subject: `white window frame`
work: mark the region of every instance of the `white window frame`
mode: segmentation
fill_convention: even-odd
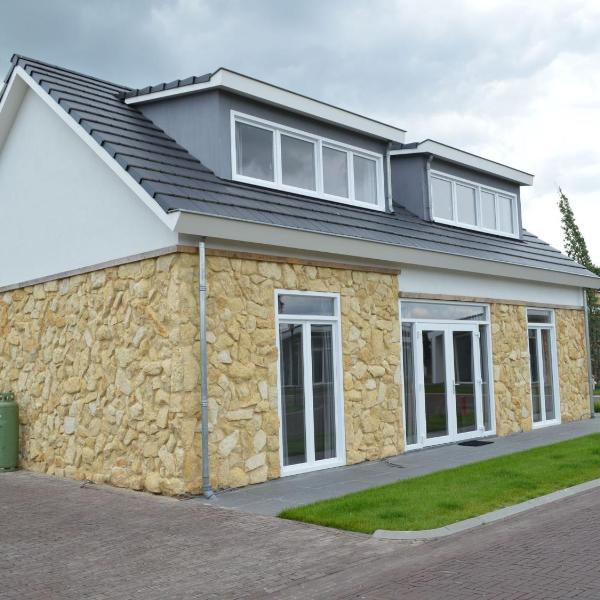
[[[402,338],[402,323],[415,324],[411,331],[413,352],[413,362],[415,366],[415,372],[413,376],[414,384],[417,385],[418,379],[422,374],[422,365],[418,365],[416,360],[417,354],[416,350],[418,342],[417,328],[419,324],[425,324],[434,328],[436,324],[441,326],[463,324],[473,324],[485,328],[487,361],[488,379],[488,392],[490,400],[490,430],[471,432],[473,435],[466,436],[462,439],[487,437],[496,435],[496,418],[495,401],[492,336],[491,329],[490,305],[486,303],[468,302],[442,300],[412,299],[407,298],[399,300],[400,334]],[[411,302],[434,304],[442,304],[468,306],[482,306],[485,310],[485,318],[478,320],[423,319],[402,317],[402,304]],[[404,377],[403,379],[402,391],[403,429],[405,451],[420,450],[428,445],[436,445],[435,441],[431,444],[424,443],[419,433],[424,424],[417,421],[417,443],[407,444],[405,416],[406,412],[405,400]],[[401,338],[400,347],[400,363],[402,374],[404,374],[404,369]],[[415,396],[418,402],[418,394],[416,389]],[[481,419],[483,419],[483,405],[482,407]],[[453,442],[461,441],[458,439]]]
[[[518,203],[516,195],[507,191],[481,184],[434,170],[430,170],[429,189],[431,199],[432,217],[434,221],[455,226],[462,228],[490,233],[501,236],[515,238],[520,238],[519,232],[520,226],[518,211]],[[498,196],[503,196],[511,199],[512,211],[512,218],[514,230],[512,233],[503,231],[498,228],[493,229],[481,226],[481,192],[487,192],[494,195],[495,211],[495,219],[497,226],[499,223],[499,207]],[[476,225],[467,224],[458,220],[456,187],[457,183],[471,188],[475,190],[476,204]],[[441,180],[451,184],[453,219],[448,219],[436,216],[435,211],[435,200],[432,182],[433,179]]]
[[[561,424],[561,418],[560,383],[559,381],[555,319],[555,311],[552,309],[541,309],[538,307],[527,307],[527,315],[529,310],[545,310],[550,316],[550,321],[546,323],[529,322],[528,315],[527,318],[527,339],[529,339],[529,329],[536,329],[536,343],[538,358],[538,362],[540,393],[540,411],[542,418],[540,421],[534,421],[533,400],[533,392],[530,354],[529,349],[529,340],[527,346],[529,359],[530,381],[530,399],[532,428],[535,429]],[[545,384],[542,363],[542,347],[540,330],[545,329],[550,332],[551,356],[551,367],[552,371],[555,418],[550,420],[546,420],[545,393]]]
[[[383,168],[383,155],[323,137],[315,135],[233,110],[230,110],[231,141],[231,154],[232,176],[233,180],[322,199],[349,205],[381,211],[385,211],[385,202]],[[270,181],[242,175],[238,173],[235,127],[238,122],[268,130],[273,133],[273,147],[274,181]],[[316,149],[315,156],[315,176],[316,191],[289,185],[282,183],[281,134],[314,143]],[[323,189],[323,167],[322,150],[323,146],[346,153],[348,173],[348,198],[325,193]],[[355,199],[354,182],[354,155],[376,162],[376,204],[359,201]]]
[[[279,428],[279,449],[280,473],[281,477],[307,472],[320,470],[345,465],[346,461],[345,428],[341,328],[340,294],[336,293],[276,289],[274,295],[276,322],[277,376],[277,393]],[[336,458],[315,461],[314,456],[310,456],[308,442],[307,449],[306,463],[284,466],[283,453],[283,426],[281,380],[281,358],[279,325],[282,323],[294,323],[303,325],[303,360],[305,360],[310,341],[306,334],[312,324],[326,323],[332,325],[332,339],[336,420]],[[316,297],[326,297],[334,299],[334,312],[333,316],[279,314],[279,295],[302,295]],[[304,388],[310,392],[305,397],[305,431],[306,441],[313,434],[312,389],[310,382],[312,375],[312,365],[304,365]]]

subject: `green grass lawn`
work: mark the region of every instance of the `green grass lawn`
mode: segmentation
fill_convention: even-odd
[[[399,530],[420,530],[440,527],[600,477],[600,434],[593,434],[584,437],[442,471],[283,511],[279,517],[359,532],[371,533],[378,529]]]

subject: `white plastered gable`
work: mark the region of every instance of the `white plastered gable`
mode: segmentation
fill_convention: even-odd
[[[176,245],[178,237],[173,230],[175,216],[165,214],[155,201],[67,114],[18,66],[13,72],[0,107],[0,288],[141,254]]]

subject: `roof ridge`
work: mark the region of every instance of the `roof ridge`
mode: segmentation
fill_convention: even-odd
[[[122,91],[131,90],[131,87],[120,84],[84,73],[76,70],[67,68],[51,63],[17,53],[14,53],[11,59],[11,61],[15,67],[20,60],[38,64],[53,68],[64,72],[73,74],[82,77],[118,88],[121,88]]]
[[[132,88],[120,94],[121,98],[129,98],[162,91],[194,84],[208,82],[217,71],[200,75],[193,75],[182,79],[180,78],[167,82],[162,82],[145,86],[141,88]]]

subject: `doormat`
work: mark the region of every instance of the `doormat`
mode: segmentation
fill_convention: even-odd
[[[457,445],[461,446],[476,447],[482,446],[490,444],[494,444],[493,443],[492,441],[476,440],[468,440],[470,441],[466,441],[458,443]]]

